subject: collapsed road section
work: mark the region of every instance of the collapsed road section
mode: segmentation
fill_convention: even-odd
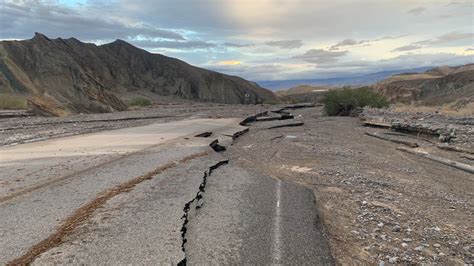
[[[301,186],[251,172],[227,161],[230,148],[212,152],[207,138],[193,137],[203,132],[212,132],[216,144],[223,148],[228,147],[239,137],[248,132],[248,128],[239,126],[237,120],[211,120],[180,121],[178,122],[112,131],[19,145],[1,149],[12,158],[2,162],[0,180],[7,184],[0,192],[9,197],[0,203],[0,216],[4,218],[0,231],[0,262],[14,264],[117,264],[240,263],[303,263],[332,264],[327,242],[318,225],[319,217],[314,205],[314,197],[311,191]],[[10,182],[14,172],[25,173],[25,177],[19,182]]]

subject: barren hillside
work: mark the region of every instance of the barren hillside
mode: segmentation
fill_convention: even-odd
[[[383,93],[390,101],[395,102],[410,103],[416,101],[425,105],[441,105],[445,104],[460,105],[464,105],[474,100],[474,63],[462,66],[454,67],[440,67],[429,70],[423,73],[408,73],[399,75],[395,75],[385,80],[374,85],[375,88]]]
[[[120,98],[128,92],[143,91],[150,91],[159,95],[212,102],[229,103],[256,103],[278,101],[273,93],[239,77],[225,75],[192,66],[180,60],[145,51],[120,40],[100,46],[88,43],[83,43],[74,38],[64,39],[51,39],[37,32],[35,37],[29,40],[0,42],[0,92],[24,95],[30,98],[30,105],[45,114],[64,115],[73,113],[106,112],[117,110],[123,110],[127,107]]]

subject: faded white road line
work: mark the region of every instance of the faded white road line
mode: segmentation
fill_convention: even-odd
[[[273,257],[274,263],[280,263],[282,258],[281,241],[281,210],[280,206],[281,198],[281,181],[279,178],[276,183],[276,197],[277,201],[275,213],[274,226],[274,230],[273,253]]]

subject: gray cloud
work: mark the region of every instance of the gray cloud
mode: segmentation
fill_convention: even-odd
[[[73,9],[58,5],[53,2],[42,2],[33,0],[17,1],[12,1],[6,0],[0,4],[0,23],[2,26],[0,33],[0,38],[17,38],[22,39],[31,37],[34,32],[41,32],[51,37],[58,37],[73,36],[84,40],[125,39],[129,37],[142,36],[153,38],[160,38],[176,40],[184,40],[185,38],[180,34],[172,30],[162,29],[140,22],[127,22],[115,17],[105,16],[99,12],[95,13],[94,10],[89,10],[85,15],[80,13]]]
[[[354,46],[360,45],[361,46],[372,46],[371,42],[375,42],[385,40],[391,40],[400,38],[405,36],[407,35],[402,35],[392,36],[388,35],[376,39],[370,40],[360,40],[360,41],[353,39],[344,39],[344,40],[333,45],[329,47],[329,50],[337,50],[341,47]]]
[[[424,45],[436,45],[454,42],[457,41],[469,39],[472,40],[474,39],[474,34],[472,33],[448,32],[450,33],[448,33],[444,34],[433,39],[430,39],[416,42],[413,44]]]
[[[424,7],[416,7],[418,8],[414,8],[407,11],[408,14],[417,15],[419,15],[425,12],[426,10],[426,8]]]
[[[223,46],[230,47],[241,48],[246,47],[250,47],[254,46],[254,44],[250,44],[236,43],[230,42],[226,42],[222,44]]]
[[[461,65],[474,62],[474,55],[458,55],[451,53],[426,53],[424,54],[406,54],[387,59],[368,61],[362,61],[358,60],[354,61],[343,61],[333,62],[329,64],[315,65],[315,70],[302,73],[296,78],[313,78],[318,76],[322,73],[327,73],[326,77],[329,75],[335,77],[342,77],[353,74],[359,75],[384,71],[410,69],[422,67],[434,67],[448,64],[451,65]]]
[[[410,68],[428,66],[437,66],[446,65],[448,61],[450,65],[460,65],[468,63],[474,61],[474,56],[470,55],[457,55],[453,53],[432,53],[426,54],[406,54],[402,55],[389,59],[385,59],[377,61],[377,66],[386,69],[401,69],[409,67]]]
[[[392,50],[392,52],[397,52],[410,51],[419,49],[423,48],[421,46],[413,44],[409,44],[409,45],[402,46]]]
[[[474,51],[474,48],[468,48],[466,49],[464,50],[466,51]]]
[[[230,75],[234,75],[243,76],[251,80],[271,80],[275,79],[282,78],[282,74],[287,70],[284,65],[272,64],[245,65],[241,64],[242,65],[221,65],[217,66],[213,65],[207,65],[203,67],[214,71],[226,73]]]
[[[384,36],[380,38],[374,40],[374,41],[389,40],[397,39],[407,36],[407,34],[401,34],[403,35],[389,36],[391,35]]]
[[[313,63],[316,64],[323,64],[335,62],[339,60],[339,58],[347,54],[347,51],[330,51],[322,49],[313,49],[306,51],[304,54],[295,56],[292,58],[297,59],[301,59],[307,62]]]
[[[462,41],[467,40],[473,40],[474,38],[474,34],[472,33],[449,32],[449,33],[444,34],[435,38],[414,42],[404,46],[399,47],[391,51],[394,52],[410,51],[412,50],[421,49],[425,47],[435,46]]]
[[[344,40],[331,46],[329,49],[332,50],[337,50],[341,47],[350,46],[366,44],[370,41],[366,40],[363,40],[359,41],[352,39],[344,39]]]
[[[265,43],[266,45],[280,47],[278,48],[285,49],[290,49],[299,48],[304,45],[302,40],[281,40],[279,41],[270,41]]]
[[[204,49],[213,48],[217,47],[217,44],[209,42],[201,41],[158,41],[148,40],[144,40],[142,41],[132,41],[131,43],[137,46],[147,48],[161,48],[184,49]]]

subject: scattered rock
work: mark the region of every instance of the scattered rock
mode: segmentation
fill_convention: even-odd
[[[201,137],[206,138],[211,136],[212,134],[212,132],[205,132],[195,135],[195,137]]]
[[[219,144],[218,145],[218,141],[217,139],[213,141],[208,145],[214,150],[214,151],[219,152],[225,151],[226,149],[225,147]]]

